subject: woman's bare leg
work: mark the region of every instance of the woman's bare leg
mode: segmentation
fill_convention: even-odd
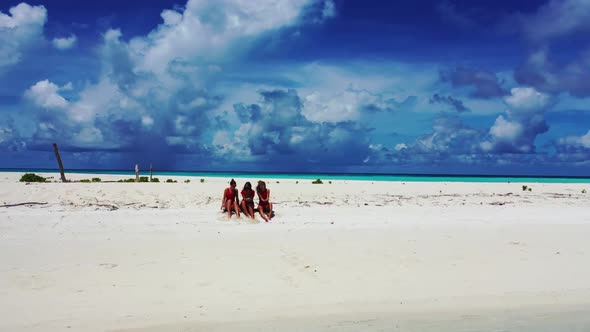
[[[234,209],[237,215],[237,218],[240,219],[241,219],[240,215],[240,211],[239,208],[238,203],[234,201],[233,204]]]
[[[254,212],[254,210],[252,206],[249,206],[247,207],[250,214],[250,218],[253,219],[255,219]]]
[[[231,219],[232,209],[231,201],[227,200],[225,204],[226,204],[226,210],[228,215],[228,219]]]
[[[268,218],[264,212],[264,211],[263,207],[259,205],[258,208],[259,213],[262,218],[267,222],[269,221]]]

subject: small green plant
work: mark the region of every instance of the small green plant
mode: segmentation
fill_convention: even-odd
[[[151,182],[158,182],[159,183],[160,182],[159,178],[153,178],[152,177]]]
[[[298,182],[300,181],[296,181],[296,184],[300,183]]]
[[[532,188],[530,186],[528,189],[529,192],[532,192]]]
[[[183,182],[187,184],[190,183],[190,179],[187,179]]]
[[[587,190],[586,189],[582,189],[581,193],[582,192],[584,194],[588,193],[587,192]]]
[[[316,179],[316,180],[311,183],[313,184],[323,184],[322,180],[320,179]]]
[[[526,185],[522,185],[522,190],[525,191],[527,190],[528,186]]]
[[[99,178],[92,178],[92,182],[100,182],[103,181]]]
[[[149,177],[145,176],[146,177],[141,177],[139,178],[139,182],[149,182]]]
[[[33,173],[26,173],[21,177],[20,182],[46,182],[47,179],[41,176],[37,175]]]
[[[332,184],[332,181],[328,181],[329,184]]]
[[[82,179],[78,182],[86,183],[90,183],[92,181],[89,179]]]
[[[168,179],[167,178],[166,183],[177,183],[177,181],[176,180]]]
[[[204,177],[203,179],[202,177],[200,180],[201,183],[204,183],[205,181]]]
[[[131,178],[127,179],[123,179],[116,181],[119,182],[128,183],[135,182],[135,179]]]

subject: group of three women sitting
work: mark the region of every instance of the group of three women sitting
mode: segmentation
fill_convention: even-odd
[[[232,212],[236,213],[238,220],[240,217],[240,212],[243,212],[249,218],[254,219],[255,208],[254,207],[254,197],[256,193],[259,199],[257,211],[263,219],[267,222],[273,217],[273,206],[270,200],[270,190],[266,188],[266,185],[264,181],[259,181],[255,191],[253,190],[250,182],[246,182],[241,193],[242,198],[241,203],[238,196],[238,191],[236,188],[236,183],[233,178],[230,182],[230,187],[226,188],[224,192],[221,208],[226,210],[229,219],[231,218]]]

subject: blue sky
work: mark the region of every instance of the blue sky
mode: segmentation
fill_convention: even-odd
[[[58,142],[67,168],[132,169],[136,163],[164,170],[203,170],[463,174],[590,175],[590,3],[584,0],[502,1],[416,1],[412,2],[315,0],[125,1],[76,2],[63,0],[39,0],[23,2],[8,0],[0,3],[0,154],[0,167],[56,167],[50,143]]]

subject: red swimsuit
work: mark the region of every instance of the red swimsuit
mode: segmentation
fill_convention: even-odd
[[[226,188],[225,193],[226,199],[230,201],[234,201],[236,197],[235,195],[236,191],[237,190],[233,190],[232,192],[231,188]]]
[[[269,190],[267,189],[266,191],[262,192],[262,191],[258,193],[261,199],[259,202],[259,206],[265,207],[269,206],[268,198],[269,194]],[[265,201],[261,200],[263,199],[267,201]]]

